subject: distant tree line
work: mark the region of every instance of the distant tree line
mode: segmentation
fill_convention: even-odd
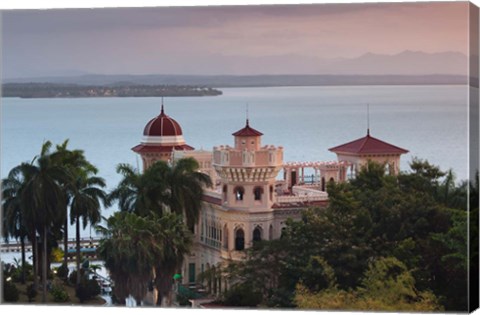
[[[211,96],[222,95],[221,91],[210,87],[171,85],[135,85],[127,84],[103,85],[87,85],[65,84],[43,83],[8,83],[2,85],[2,89],[3,97],[38,98],[63,98],[96,97],[158,97],[163,96],[167,97],[188,96]]]

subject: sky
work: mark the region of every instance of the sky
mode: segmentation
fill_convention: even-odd
[[[426,2],[422,3],[360,3],[326,4],[182,7],[28,10],[3,10],[2,15],[2,73],[4,79],[23,77],[93,73],[98,74],[234,74],[305,73],[319,64],[343,58],[356,58],[368,53],[394,55],[407,50],[429,53],[458,52],[466,55],[468,50],[468,2]],[[259,65],[268,63],[268,67],[259,70]]]

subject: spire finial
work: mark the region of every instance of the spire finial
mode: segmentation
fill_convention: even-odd
[[[164,114],[164,108],[163,95],[161,98],[161,114]]]
[[[249,116],[248,105],[249,105],[247,101],[246,106],[246,125],[249,126]]]
[[[371,135],[370,134],[369,121],[369,103],[367,103],[367,136]]]

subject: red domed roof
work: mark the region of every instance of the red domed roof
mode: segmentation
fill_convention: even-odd
[[[144,136],[182,136],[182,130],[179,124],[172,118],[165,114],[163,108],[163,104],[162,106],[160,115],[150,120],[147,124],[144,129]]]

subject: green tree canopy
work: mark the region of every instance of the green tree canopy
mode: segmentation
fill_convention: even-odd
[[[466,251],[467,229],[466,211],[467,195],[463,191],[466,183],[454,184],[452,173],[445,173],[425,161],[413,160],[412,171],[395,176],[387,175],[383,166],[370,162],[350,182],[328,185],[329,204],[326,208],[305,210],[300,221],[288,220],[281,240],[265,241],[246,251],[248,257],[244,262],[231,264],[223,272],[229,274],[232,283],[243,283],[257,288],[263,295],[262,305],[289,307],[295,306],[294,295],[298,283],[313,293],[325,290],[329,279],[336,279],[336,290],[341,290],[346,297],[363,286],[366,272],[373,267],[369,263],[385,257],[391,257],[401,263],[414,281],[416,290],[423,292],[431,292],[447,310],[466,311],[465,291],[467,287],[466,271],[467,261]],[[325,267],[329,265],[333,273],[331,277],[325,277],[329,273]],[[451,203],[450,195],[457,198],[455,203]]]

